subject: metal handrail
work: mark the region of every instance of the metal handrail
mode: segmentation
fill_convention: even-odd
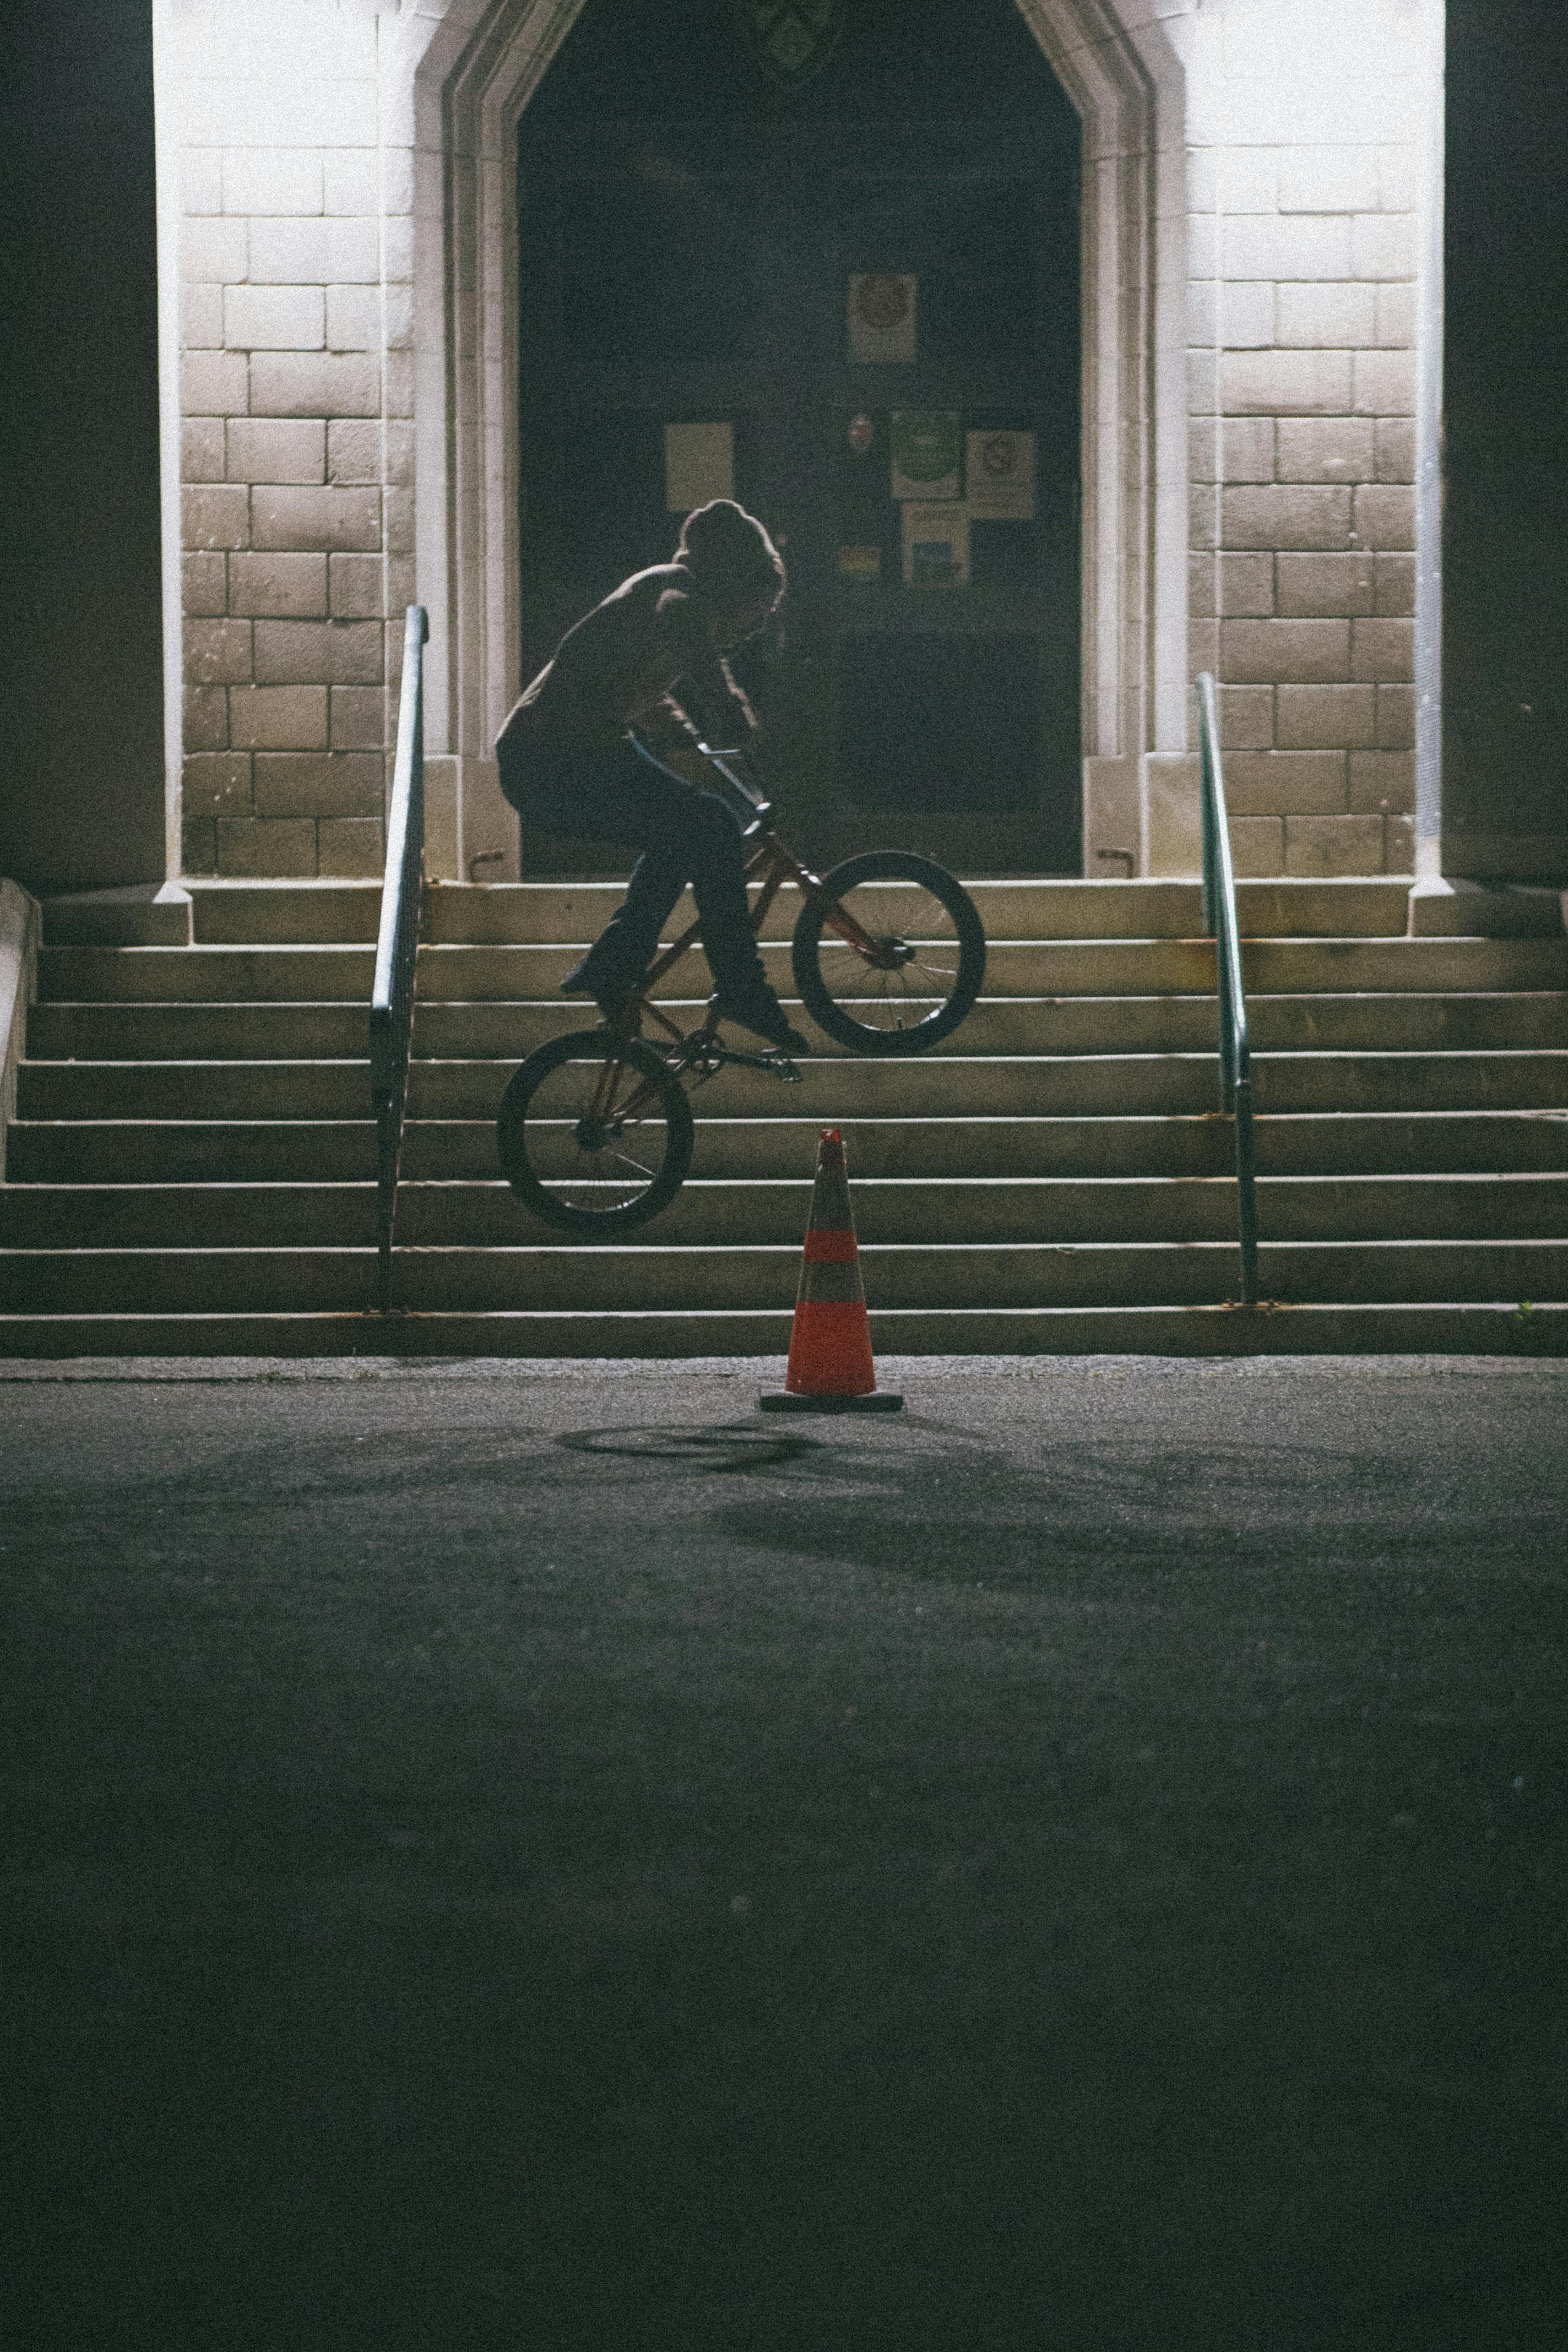
[[[1206,671],[1196,679],[1200,725],[1203,840],[1203,922],[1217,946],[1220,1107],[1234,1121],[1243,1305],[1258,1305],[1258,1241],[1249,1037],[1214,677]]]
[[[378,1189],[378,1302],[382,1313],[389,1313],[396,1198],[405,1108],[422,899],[424,836],[423,649],[430,632],[425,608],[411,604],[406,612],[397,743],[370,1023],[371,1091],[377,1125]]]

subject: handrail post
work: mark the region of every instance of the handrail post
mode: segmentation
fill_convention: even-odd
[[[1234,1118],[1243,1305],[1256,1307],[1259,1298],[1258,1235],[1253,1154],[1251,1082],[1249,1078],[1237,1082],[1234,1091]]]
[[[1203,922],[1216,944],[1216,971],[1218,1004],[1218,1067],[1221,1111],[1233,1118],[1243,1305],[1255,1307],[1259,1301],[1258,1238],[1249,1051],[1235,889],[1224,789],[1216,684],[1212,675],[1205,671],[1196,679],[1199,716],[1203,839]]]
[[[378,1202],[378,1306],[383,1315],[391,1312],[392,1253],[397,1189],[405,1111],[420,924],[424,837],[423,649],[430,633],[425,608],[412,604],[406,610],[396,754],[387,830],[386,857],[370,1023],[371,1092],[377,1126]]]

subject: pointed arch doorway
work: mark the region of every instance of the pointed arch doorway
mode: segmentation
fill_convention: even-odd
[[[826,0],[812,20],[728,0],[665,0],[629,14],[612,0],[588,0],[520,121],[517,156],[520,619],[524,673],[546,659],[562,627],[627,571],[666,559],[682,514],[705,495],[734,495],[766,521],[788,556],[790,595],[769,636],[737,660],[768,728],[770,781],[793,835],[820,860],[875,842],[928,851],[968,870],[1077,871],[1081,834],[1079,121],[1011,0]],[[580,867],[580,850],[541,843],[529,857]]]
[[[771,517],[792,541],[789,559],[802,590],[815,581],[815,610],[801,597],[800,638],[785,647],[771,697],[776,735],[792,740],[799,771],[831,782],[831,804],[818,801],[820,822],[847,830],[858,821],[854,796],[868,749],[852,738],[855,714],[865,714],[873,735],[880,711],[904,709],[924,690],[926,709],[963,732],[964,711],[942,694],[941,638],[962,641],[951,665],[982,677],[988,659],[999,699],[1010,709],[1019,703],[1019,642],[1030,635],[1024,605],[1034,595],[1037,800],[1035,806],[908,809],[909,767],[895,761],[894,776],[872,779],[863,822],[885,839],[900,793],[911,823],[982,821],[994,839],[1000,825],[1033,825],[1034,852],[1016,848],[982,862],[1082,871],[1071,769],[1137,798],[1142,755],[1186,749],[1185,255],[1183,98],[1180,71],[1163,28],[1136,0],[993,0],[973,16],[992,16],[991,37],[1004,45],[1022,31],[1029,38],[1024,73],[1047,68],[1045,98],[1032,108],[1064,122],[1063,91],[1077,120],[1082,198],[1078,226],[1078,394],[1074,422],[1064,430],[1061,413],[1042,424],[1041,408],[1066,411],[1057,379],[1042,384],[1039,373],[1019,404],[986,409],[987,384],[964,379],[961,367],[939,365],[943,333],[950,354],[961,344],[962,302],[944,311],[935,283],[944,254],[961,254],[961,224],[942,223],[940,204],[916,215],[917,234],[897,252],[890,241],[863,248],[868,270],[851,269],[845,242],[828,243],[831,267],[818,272],[813,347],[838,373],[831,390],[859,396],[873,381],[849,373],[848,278],[914,278],[918,336],[921,275],[927,278],[927,361],[913,362],[923,397],[908,407],[957,415],[961,433],[992,421],[998,431],[1033,411],[1038,469],[1036,520],[971,531],[969,583],[952,577],[905,583],[903,515],[895,540],[888,510],[904,502],[883,497],[879,520],[866,519],[843,484],[849,426],[863,412],[873,420],[874,455],[869,478],[892,461],[874,443],[879,426],[891,434],[895,400],[833,403],[845,442],[820,434],[813,450],[802,452],[800,410],[779,444],[789,463],[758,452],[750,416],[699,414],[684,399],[654,425],[731,425],[738,494],[748,493],[747,465],[758,470],[759,507],[768,508],[771,481],[781,485]],[[428,44],[416,82],[417,315],[421,322],[417,433],[419,576],[432,615],[429,704],[430,740],[448,754],[454,872],[472,871],[477,852],[498,877],[517,871],[516,829],[497,794],[488,753],[491,737],[526,675],[524,664],[574,595],[598,593],[604,581],[577,578],[568,594],[559,551],[548,539],[572,520],[559,504],[551,520],[545,476],[563,464],[559,442],[543,465],[538,453],[550,440],[538,406],[531,408],[528,373],[549,345],[549,289],[541,306],[538,271],[551,268],[517,204],[519,170],[529,169],[532,101],[541,152],[551,140],[570,153],[573,127],[552,114],[548,75],[558,59],[565,71],[573,28],[581,21],[585,48],[592,47],[593,0],[455,0]],[[869,106],[862,121],[846,107],[838,164],[852,176],[855,148],[873,154],[878,170],[865,176],[902,182],[903,198],[922,181],[962,183],[971,194],[975,177],[928,109],[901,152],[891,122],[917,113],[906,86],[878,114]],[[1039,578],[1021,583],[1016,561],[1010,583],[998,551],[1043,542],[1046,497],[1058,491],[1072,482],[1080,526],[1065,568],[1055,536],[1057,585],[1076,562],[1078,611],[1062,614],[1069,595],[1053,609],[1050,647],[1040,654]],[[730,125],[731,152],[747,162],[747,127],[753,120],[785,125],[816,122],[819,141],[833,109],[786,93]],[[1007,109],[992,100],[995,121],[980,178],[1029,178],[1016,163],[1040,164],[1040,145],[1029,151],[1030,126],[1008,147]],[[679,119],[667,93],[685,89],[691,45],[666,41],[662,95],[655,67],[646,76],[642,119]],[[643,519],[653,551],[665,551],[673,520],[647,488],[668,491],[657,443],[650,464],[644,439]],[[733,71],[757,72],[737,33],[737,0],[706,0],[713,45],[721,22]],[[802,688],[807,656],[821,659],[823,634],[838,679],[831,692]],[[878,549],[881,604],[854,603],[865,548]],[[821,69],[824,86],[853,61],[847,26],[841,47]],[[776,316],[770,330],[775,352],[798,362],[793,330],[781,330]],[[1071,182],[1063,144],[1051,146],[1057,194]],[[780,513],[794,485],[810,490],[793,523]],[[982,233],[975,238],[983,269],[1006,239]],[[1027,795],[1017,764],[1005,775],[998,797]],[[882,0],[855,0],[855,15],[880,22]],[[819,726],[819,740],[802,750],[802,711]],[[677,6],[677,0],[661,0],[639,16],[657,19]],[[1000,625],[984,628],[988,598],[993,615],[1014,599]],[[724,152],[712,149],[697,159],[711,173]],[[1047,820],[1056,827],[1056,845],[1048,850],[1040,830]],[[1045,811],[1046,779],[1054,773],[1055,809]],[[883,362],[887,386],[907,361]],[[595,169],[604,161],[591,132],[586,140]],[[622,568],[619,554],[600,568],[611,579]],[[656,388],[665,404],[677,388],[667,379]],[[973,291],[977,273],[960,269],[955,276]],[[900,7],[886,10],[895,21],[922,11]],[[1076,661],[1077,692],[1062,686]],[[960,840],[950,853],[974,866]],[[598,501],[602,511],[624,503],[613,498]],[[890,614],[901,626],[873,625]],[[851,206],[852,226],[866,223]],[[841,570],[840,547],[852,552]]]

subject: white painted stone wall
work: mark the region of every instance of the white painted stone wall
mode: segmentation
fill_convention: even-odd
[[[1186,25],[1190,179],[1190,663],[1220,679],[1227,780],[1238,865],[1244,872],[1323,875],[1411,871],[1415,797],[1413,654],[1418,219],[1423,145],[1435,90],[1436,13],[1416,0],[1226,0]]]
[[[413,195],[408,68],[392,14],[334,0],[173,0],[160,20],[160,112],[172,117],[162,148],[177,179],[179,206],[183,674],[183,844],[186,872],[285,876],[372,873],[382,864],[383,805],[404,605],[413,597],[412,453],[413,404]]]
[[[432,41],[459,76],[486,73],[485,45],[553,43],[576,12],[572,0],[494,13],[468,0],[158,0],[162,200],[178,208],[184,870],[278,877],[377,870],[404,606],[416,593],[433,605],[430,751],[484,762],[459,691],[486,626],[466,555],[450,546],[450,504],[481,464],[483,501],[503,509],[509,470],[488,420],[504,413],[506,361],[486,311],[481,371],[502,371],[483,418],[443,407],[455,373],[444,338],[463,302],[442,294],[447,193],[440,97],[414,78]],[[1181,658],[1220,677],[1237,862],[1248,873],[1367,873],[1410,870],[1417,201],[1441,0],[1107,0],[1132,41],[1166,40],[1176,63],[1158,106],[1185,105],[1189,254],[1186,475],[1176,406],[1153,416],[1145,479],[1152,520],[1185,494],[1191,509],[1187,646],[1155,647],[1150,674]],[[1182,866],[1192,836],[1192,765],[1151,734],[1089,764],[1105,776],[1106,840],[1135,841],[1146,871]],[[456,874],[473,847],[438,770],[432,863]],[[442,488],[414,526],[415,434]],[[1149,175],[1149,248],[1167,203],[1159,172]],[[1067,0],[1030,0],[1042,25],[1070,19]]]

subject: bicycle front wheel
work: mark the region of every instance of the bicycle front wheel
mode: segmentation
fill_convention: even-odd
[[[603,1236],[643,1224],[672,1202],[690,1166],[694,1145],[693,1119],[685,1091],[666,1064],[646,1043],[608,1030],[571,1032],[549,1042],[525,1060],[506,1087],[497,1125],[500,1165],[516,1196],[538,1215],[558,1227]]]
[[[803,908],[793,935],[792,958],[795,981],[809,1013],[831,1037],[870,1056],[922,1053],[952,1033],[972,1009],[983,984],[987,946],[979,914],[958,881],[936,862],[901,852],[874,852],[846,860],[823,877],[821,896]]]

